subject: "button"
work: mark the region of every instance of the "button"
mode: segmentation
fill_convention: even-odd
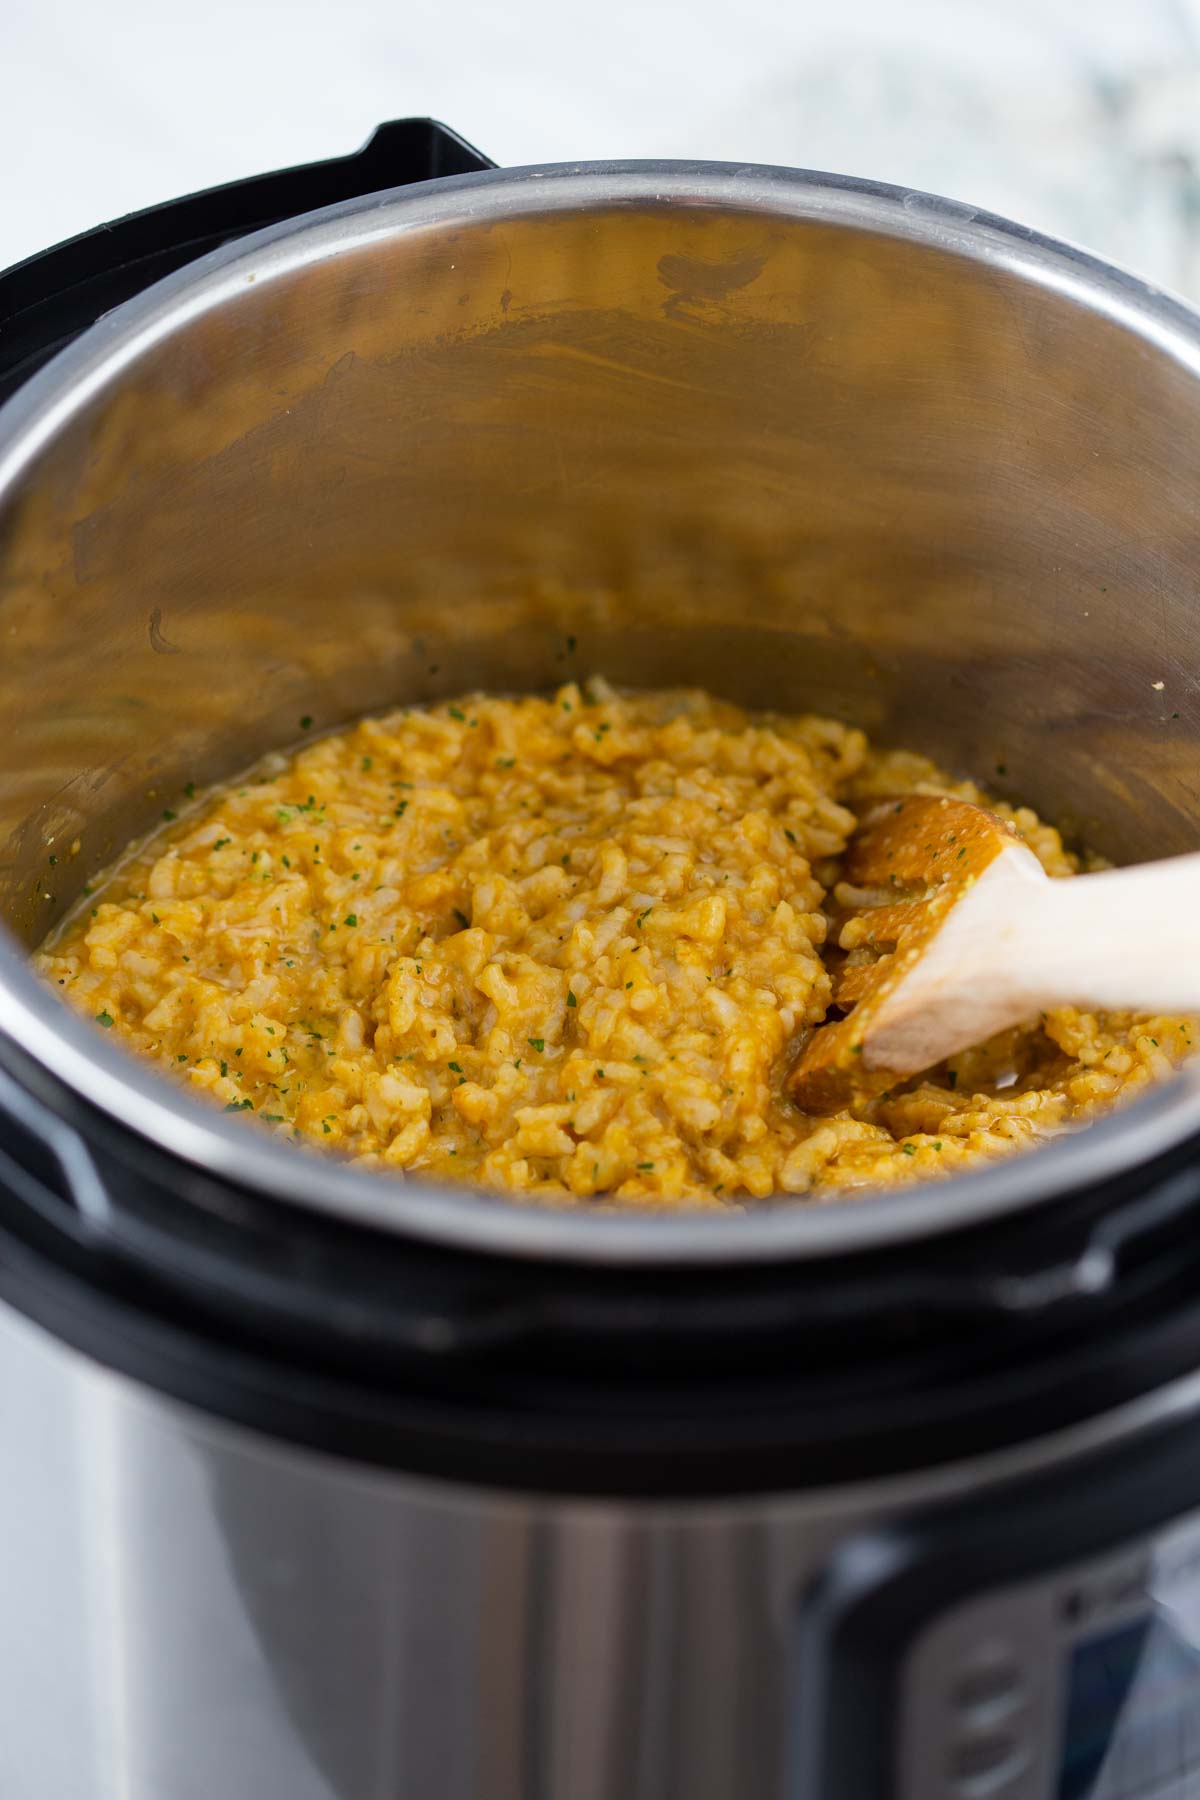
[[[952,1703],[961,1716],[975,1723],[995,1722],[1024,1699],[1025,1687],[1020,1666],[1013,1652],[1003,1639],[991,1639],[975,1646],[965,1659],[951,1692]]]
[[[953,1794],[963,1800],[997,1800],[1011,1790],[1011,1784],[1029,1768],[1030,1753],[1026,1745],[1006,1733],[997,1732],[962,1742],[951,1752],[950,1767]]]
[[[989,1772],[1007,1762],[1019,1746],[1009,1733],[995,1733],[962,1742],[953,1749],[951,1757],[952,1770],[956,1777],[963,1779]]]
[[[958,1680],[953,1691],[953,1704],[958,1711],[968,1717],[997,1717],[1016,1707],[1024,1698],[1024,1686],[1018,1669],[1009,1661],[996,1661],[968,1669]]]

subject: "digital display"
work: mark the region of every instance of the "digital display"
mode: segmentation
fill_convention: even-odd
[[[1098,1779],[1112,1750],[1114,1737],[1140,1667],[1151,1621],[1147,1618],[1107,1634],[1084,1641],[1075,1647],[1071,1657],[1058,1800],[1093,1800]]]
[[[1200,1656],[1165,1613],[1156,1612],[1076,1644],[1070,1660],[1057,1800],[1131,1800],[1159,1793],[1164,1784],[1188,1771],[1200,1770]]]

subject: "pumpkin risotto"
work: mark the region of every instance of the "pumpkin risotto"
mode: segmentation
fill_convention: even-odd
[[[1077,865],[1053,829],[906,753],[871,751],[862,732],[822,718],[751,715],[699,692],[619,695],[599,680],[546,698],[473,698],[370,720],[263,764],[241,784],[180,805],[181,818],[125,859],[36,957],[38,967],[83,1013],[211,1100],[280,1134],[340,1150],[364,1166],[416,1170],[551,1199],[603,1197],[623,1206],[720,1205],[781,1191],[825,1197],[949,1172],[1029,1146],[1167,1074],[1191,1049],[1191,1022],[1058,1011],[831,1118],[805,1115],[784,1097],[783,1079],[796,1033],[822,1020],[830,998],[822,904],[863,799],[901,791],[946,792],[990,805],[1020,831],[1052,876],[1069,876]]]

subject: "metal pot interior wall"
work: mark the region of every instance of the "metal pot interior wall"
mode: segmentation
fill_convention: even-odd
[[[35,942],[99,864],[177,805],[184,785],[230,775],[265,751],[365,711],[472,688],[535,689],[598,670],[619,683],[701,683],[748,705],[830,712],[1018,795],[1119,860],[1193,848],[1197,813],[1200,383],[1170,352],[998,255],[895,234],[889,217],[823,218],[799,181],[609,179],[561,174],[544,182],[491,176],[364,209],[239,258],[158,312],[0,501],[0,843],[0,912],[26,942]],[[104,322],[76,371],[85,382],[104,357]]]

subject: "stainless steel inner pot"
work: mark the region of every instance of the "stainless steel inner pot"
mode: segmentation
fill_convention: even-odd
[[[1200,321],[1181,304],[1072,249],[924,194],[799,172],[676,163],[585,165],[460,177],[340,206],[262,233],[198,262],[102,320],[0,413],[0,909],[10,929],[0,953],[0,1056],[17,1048],[90,1101],[185,1158],[275,1194],[459,1242],[597,1258],[760,1257],[879,1241],[1022,1206],[1142,1159],[1200,1127],[1200,1080],[1185,1076],[1116,1119],[1019,1161],[927,1189],[834,1207],[770,1206],[745,1214],[672,1220],[555,1213],[353,1172],[227,1120],[132,1063],[36,984],[23,959],[96,869],[197,785],[233,774],[264,752],[371,710],[473,688],[536,689],[597,670],[624,684],[700,683],[747,705],[821,709],[988,780],[1119,861],[1195,849],[1200,811]]]

